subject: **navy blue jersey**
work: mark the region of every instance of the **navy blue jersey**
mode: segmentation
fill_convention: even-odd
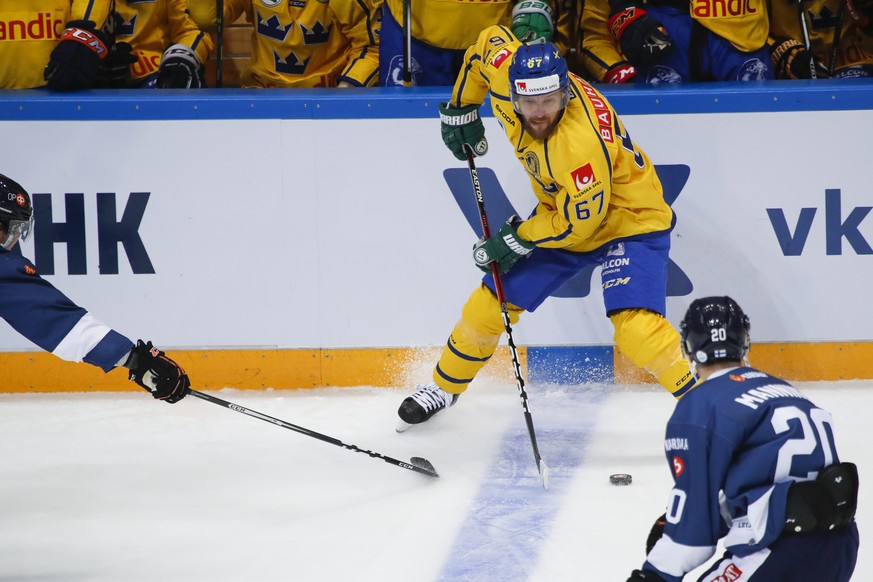
[[[33,264],[18,253],[0,249],[0,316],[18,332],[39,347],[65,360],[91,363],[107,372],[113,369],[132,348],[133,342],[94,318],[83,308],[74,303],[50,283],[39,276]]]
[[[737,556],[746,556],[764,549],[777,540],[783,530],[787,492],[792,482],[814,479],[820,470],[839,461],[833,440],[832,419],[828,412],[817,407],[787,382],[749,367],[740,367],[717,373],[694,388],[679,401],[667,426],[665,438],[665,452],[675,483],[667,504],[665,533],[649,554],[644,568],[657,571],[667,582],[680,581],[683,575],[705,562],[714,554],[717,542],[723,537],[726,550]]]

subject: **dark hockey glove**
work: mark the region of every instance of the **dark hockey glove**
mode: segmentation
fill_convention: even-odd
[[[72,21],[67,24],[50,56],[49,62],[44,70],[44,77],[50,89],[62,91],[87,89],[93,87],[100,72],[101,63],[108,55],[108,43],[102,32],[96,30],[94,21]]]
[[[501,273],[509,272],[517,261],[527,256],[535,249],[535,245],[520,238],[517,233],[516,226],[522,222],[517,215],[513,215],[501,228],[498,233],[485,240],[481,240],[474,245],[473,250],[474,261],[479,269],[487,273],[492,272],[491,263],[496,262]]]
[[[794,39],[786,39],[771,46],[771,59],[777,79],[812,79],[812,66],[815,66],[816,78],[826,78],[830,76],[826,67],[824,67],[811,51],[807,50],[804,44]]]
[[[617,2],[611,2],[611,15],[608,21],[609,28],[619,43],[622,52],[635,66],[649,66],[657,63],[664,57],[668,55],[672,48],[672,41],[664,26],[633,1],[621,0]]]
[[[137,62],[137,57],[132,54],[132,49],[131,45],[125,42],[114,43],[108,54],[103,61],[97,85],[101,87],[112,88],[122,88],[126,86],[130,78],[130,66]]]
[[[665,582],[663,578],[654,572],[642,570],[634,570],[631,575],[627,580],[627,582]]]
[[[646,540],[646,556],[650,553],[655,544],[660,540],[663,535],[666,522],[666,515],[664,514],[655,521]]]
[[[869,35],[873,35],[873,0],[846,0],[846,6],[852,18],[859,30]]]
[[[484,126],[479,115],[479,106],[471,105],[460,108],[452,108],[449,103],[439,104],[439,109],[441,124],[441,132],[443,141],[457,159],[462,161],[467,159],[464,149],[464,145],[469,145],[476,156],[481,156],[487,153],[488,147]]]
[[[632,83],[636,75],[636,69],[630,64],[626,62],[622,62],[611,67],[606,73],[603,80],[604,83],[615,84]]]
[[[190,381],[184,370],[174,361],[166,356],[164,352],[153,346],[151,342],[145,343],[141,340],[137,340],[137,345],[133,348],[125,365],[130,370],[129,379],[135,382],[143,388],[152,393],[153,397],[171,403],[177,402],[186,396],[190,391]]]
[[[522,0],[515,5],[512,12],[511,30],[514,36],[523,42],[530,44],[547,42],[551,42],[554,34],[552,10],[549,4],[541,0]]]
[[[195,52],[188,46],[181,44],[175,44],[167,48],[163,54],[159,68],[157,83],[157,88],[169,88],[198,89],[202,87],[201,70],[202,66]]]

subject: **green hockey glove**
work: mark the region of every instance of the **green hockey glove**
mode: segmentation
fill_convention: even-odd
[[[532,44],[552,41],[554,32],[552,10],[548,3],[538,0],[522,0],[515,5],[512,12],[511,31],[522,42]]]
[[[518,224],[522,221],[514,214],[501,228],[498,233],[485,240],[481,240],[474,245],[473,250],[474,261],[479,269],[487,273],[491,272],[491,263],[496,262],[501,273],[507,273],[515,264],[520,259],[527,256],[535,249],[535,245],[520,238],[513,223]]]
[[[481,156],[487,153],[488,147],[484,126],[479,115],[479,106],[471,105],[460,108],[451,107],[449,103],[439,104],[442,140],[457,159],[462,161],[467,159],[464,149],[464,145],[470,145],[475,156]]]

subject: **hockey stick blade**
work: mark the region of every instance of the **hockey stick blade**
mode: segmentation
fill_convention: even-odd
[[[433,466],[427,459],[419,457],[412,457],[408,463],[376,452],[360,448],[352,444],[348,444],[338,439],[282,420],[247,408],[208,394],[191,389],[189,393],[193,396],[231,410],[305,435],[355,452],[363,453],[372,458],[378,458],[390,464],[432,477],[440,477]]]
[[[413,470],[432,477],[439,477],[439,475],[431,462],[424,458],[420,457],[413,457],[409,460],[415,468]]]
[[[548,490],[550,482],[549,479],[549,469],[544,460],[540,459],[538,467],[544,490]]]

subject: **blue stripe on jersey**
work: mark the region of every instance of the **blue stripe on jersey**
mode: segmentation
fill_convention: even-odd
[[[479,362],[487,362],[491,357],[490,355],[486,357],[482,358],[473,357],[463,353],[459,351],[452,345],[451,341],[447,341],[447,346],[451,352],[455,355],[460,358],[468,361]]]
[[[443,372],[438,363],[435,368],[436,372],[444,379],[449,382],[455,384],[469,384],[474,378],[458,379],[448,375]]]
[[[83,16],[83,20],[92,20],[91,15],[91,13],[94,7],[94,0],[90,0],[85,11]]]
[[[112,330],[84,357],[84,362],[100,367],[106,372],[111,371],[130,350],[134,347],[132,341],[113,330]]]
[[[461,105],[460,99],[464,92],[464,91],[473,61],[477,61],[482,59],[478,55],[474,55],[466,64],[464,67],[460,84],[458,86],[458,90],[452,99],[452,106],[460,109]]]

